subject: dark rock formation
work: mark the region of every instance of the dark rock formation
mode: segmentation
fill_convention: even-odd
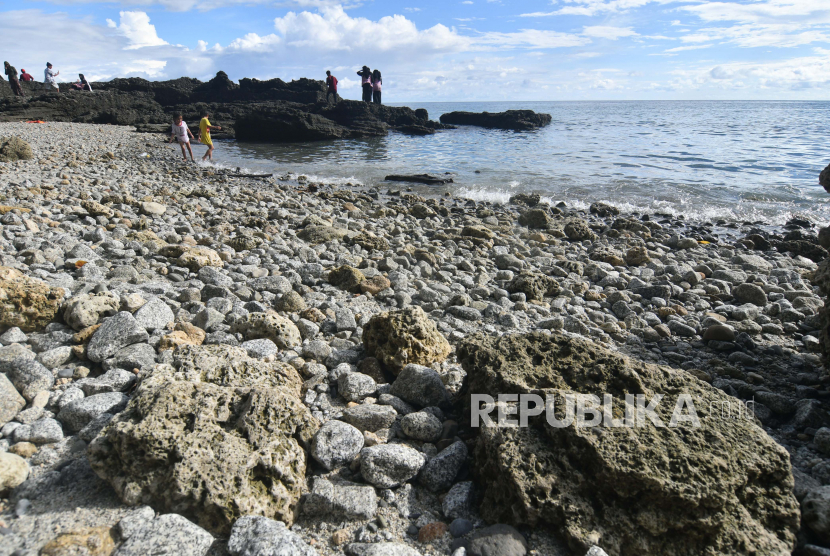
[[[509,110],[501,113],[492,113],[486,112],[478,113],[459,111],[443,114],[440,118],[441,124],[464,125],[519,131],[533,130],[550,124],[552,120],[551,114],[538,114],[530,110]]]
[[[385,177],[385,181],[397,181],[404,182],[421,183],[429,185],[441,185],[449,183],[453,183],[453,179],[449,177],[436,176],[428,174],[415,174],[413,175],[389,175]]]
[[[174,114],[180,112],[193,129],[199,121],[201,110],[208,109],[212,121],[222,126],[223,130],[212,133],[216,138],[231,137],[253,141],[288,142],[383,136],[391,129],[410,134],[421,135],[432,134],[439,129],[452,128],[429,120],[427,110],[377,105],[345,100],[334,104],[327,104],[325,82],[306,79],[300,79],[287,83],[279,79],[263,81],[245,78],[236,84],[221,70],[214,78],[207,82],[185,77],[173,80],[152,82],[139,78],[118,78],[108,82],[92,83],[93,93],[73,91],[67,86],[61,86],[62,94],[57,94],[38,83],[24,83],[27,98],[21,99],[13,95],[8,83],[0,81],[0,121],[40,120],[136,126],[138,131],[167,133]]]
[[[555,419],[564,419],[563,401],[566,394],[611,395],[616,403],[605,419],[623,420],[625,395],[645,394],[646,405],[657,393],[666,396],[654,409],[663,427],[643,418],[639,426],[553,426],[543,413],[529,419],[528,426],[512,427],[482,426],[479,431],[472,465],[483,487],[482,517],[491,522],[554,528],[577,553],[583,553],[593,544],[600,544],[608,553],[625,556],[656,554],[667,556],[762,554],[788,555],[795,545],[800,510],[794,494],[789,454],[763,431],[752,418],[724,419],[718,409],[735,399],[681,370],[643,363],[584,340],[553,334],[536,334],[495,337],[479,334],[464,340],[456,352],[468,376],[470,393],[498,396],[504,394],[536,394],[543,400],[550,395],[557,405]],[[689,395],[700,425],[688,422],[670,426],[680,394]],[[588,421],[597,416],[589,410],[585,415]],[[689,416],[688,405],[681,412]]]
[[[830,164],[820,173],[819,181],[820,185],[830,194]]]

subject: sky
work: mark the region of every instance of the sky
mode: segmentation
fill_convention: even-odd
[[[234,80],[244,77],[289,80],[304,77],[323,79],[329,69],[339,78],[341,96],[354,99],[361,97],[357,72],[364,64],[383,71],[385,102],[478,101],[781,99],[820,100],[830,99],[830,0],[428,0],[424,1],[372,0],[339,1],[331,0],[0,0],[0,58],[28,71],[41,81],[47,60],[60,72],[59,80],[74,81],[80,71],[91,81],[131,76],[160,80],[188,76],[206,80],[222,69]]]

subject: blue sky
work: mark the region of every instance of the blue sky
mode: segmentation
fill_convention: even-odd
[[[329,0],[121,0],[103,3],[89,0],[0,1],[0,57],[40,78],[46,61],[52,62],[65,80],[74,80],[78,71],[98,81],[124,75],[166,80],[184,75],[206,79],[223,69],[234,80],[244,77],[292,79],[302,77],[322,78],[328,68],[340,79],[343,97],[359,98],[357,70],[365,64],[384,72],[384,101],[695,99],[827,99],[830,82],[830,0],[751,0],[729,1],[685,0],[499,0],[359,1],[348,3]]]

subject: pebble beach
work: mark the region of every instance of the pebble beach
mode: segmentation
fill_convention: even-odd
[[[780,519],[755,518],[770,531],[772,553],[828,554],[830,486],[829,389],[821,358],[823,292],[817,229],[799,218],[779,229],[746,222],[697,222],[670,216],[631,214],[598,202],[585,211],[522,194],[503,204],[411,191],[404,183],[372,188],[317,182],[287,167],[270,177],[239,177],[230,169],[187,162],[160,134],[136,133],[132,127],[69,123],[0,123],[0,140],[14,136],[30,144],[33,159],[0,163],[0,455],[0,556],[47,554],[151,554],[160,547],[178,547],[176,554],[430,555],[528,554],[544,556],[626,553],[625,540],[532,520],[496,521],[480,500],[492,500],[481,442],[469,419],[470,372],[476,346],[514,335],[587,343],[592,350],[675,374],[709,394],[754,405],[746,430],[780,458]]]

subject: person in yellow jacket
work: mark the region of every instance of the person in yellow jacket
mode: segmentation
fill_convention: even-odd
[[[208,146],[208,150],[202,158],[203,161],[208,159],[212,161],[212,155],[214,148],[210,133],[212,129],[221,130],[221,126],[212,126],[209,121],[209,115],[206,109],[202,113],[202,118],[200,122],[200,141],[204,144]]]

